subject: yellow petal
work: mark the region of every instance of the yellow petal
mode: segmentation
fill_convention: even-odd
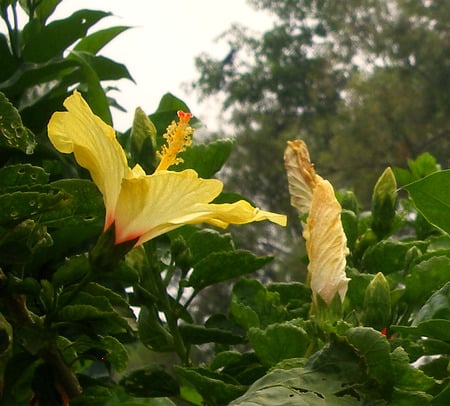
[[[62,153],[74,153],[77,163],[89,171],[94,182],[102,193],[106,209],[106,215],[105,228],[109,227],[114,218],[116,203],[119,195],[122,178],[131,176],[124,151],[117,140],[113,128],[102,121],[98,116],[94,115],[89,106],[77,91],[63,102],[68,112],[58,112],[53,114],[48,125],[48,136],[55,148]]]
[[[116,243],[127,241],[135,238],[140,237],[139,244],[175,228],[181,225],[176,220],[198,210],[197,205],[204,203],[208,203],[220,194],[223,186],[221,182],[217,180],[199,178],[196,172],[191,169],[180,172],[160,171],[150,175],[127,179],[123,179],[121,192],[117,203],[115,224],[116,230]]]
[[[288,184],[291,201],[291,205],[296,208],[300,216],[308,213],[311,203],[313,190],[317,182],[321,179],[315,172],[313,165],[310,160],[309,153],[306,144],[300,140],[296,140],[294,141],[288,141],[284,156],[285,167],[288,179]]]
[[[282,226],[286,226],[287,222],[287,216],[262,210],[254,207],[246,201],[242,200],[234,203],[224,204],[208,204],[205,208],[205,214],[201,217],[196,217],[195,223],[199,223],[204,222],[218,227],[225,228],[230,224],[244,224],[266,220],[268,220]]]
[[[180,172],[160,171],[150,175],[132,179],[125,179],[122,184],[122,191],[119,198],[116,213],[116,244],[136,238],[139,238],[137,245],[141,244],[155,237],[186,224],[208,223],[220,227],[225,227],[229,224],[241,224],[268,219],[282,225],[286,225],[286,216],[258,210],[245,201],[229,204],[208,204],[222,191],[223,183],[217,180],[199,178],[196,172],[192,170],[187,170]]]
[[[348,279],[345,272],[346,258],[348,251],[346,237],[342,225],[340,216],[341,208],[335,197],[332,185],[327,180],[320,180],[315,186],[312,198],[311,205],[304,234],[309,261],[308,267],[310,278],[310,285],[314,295],[320,295],[325,302],[330,303],[337,292],[340,296],[342,302],[347,291]]]

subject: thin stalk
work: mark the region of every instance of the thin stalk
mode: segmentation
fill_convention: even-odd
[[[189,365],[189,359],[188,352],[180,333],[178,326],[178,318],[173,310],[167,293],[166,288],[159,272],[152,272],[154,281],[156,286],[159,293],[159,296],[167,322],[170,331],[173,337],[174,341],[175,350],[178,355],[180,359],[185,365]]]

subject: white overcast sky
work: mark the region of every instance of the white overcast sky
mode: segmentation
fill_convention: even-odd
[[[114,109],[113,113],[115,128],[120,131],[130,127],[134,110],[138,106],[142,107],[147,114],[155,110],[162,95],[167,92],[171,92],[185,101],[194,113],[212,130],[217,128],[217,116],[220,109],[219,103],[212,102],[199,104],[194,94],[187,94],[182,84],[193,80],[196,76],[194,58],[204,51],[220,58],[226,56],[228,49],[224,43],[218,43],[214,40],[233,23],[241,23],[255,30],[262,31],[271,25],[269,16],[263,12],[254,10],[243,0],[64,0],[57,8],[58,19],[67,16],[74,11],[84,8],[95,9],[112,12],[115,16],[106,18],[98,26],[128,25],[135,27],[123,33],[100,53],[126,65],[137,84],[125,81],[120,82],[121,92],[114,95],[129,112],[125,115]]]

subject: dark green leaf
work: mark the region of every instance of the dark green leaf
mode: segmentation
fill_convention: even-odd
[[[2,207],[0,214],[0,224],[6,225],[11,224],[16,224],[24,220],[40,214],[66,206],[69,203],[67,194],[59,190],[48,187],[41,187],[37,191],[17,192],[0,195],[0,207]]]
[[[244,385],[248,385],[263,376],[267,369],[259,361],[254,352],[250,352],[240,353],[236,351],[226,351],[217,354],[210,364],[210,368],[214,370],[221,370],[221,372],[234,377],[238,382]]]
[[[51,15],[57,6],[62,0],[41,0],[35,3],[24,0],[19,0],[21,7],[26,11],[29,16],[31,11],[29,7],[31,3],[33,6],[33,13],[34,11],[33,17],[37,17],[42,23]]]
[[[413,321],[412,325],[416,325],[421,322],[426,320],[435,319],[446,319],[450,320],[450,282],[447,282],[445,285],[431,296],[420,310]]]
[[[361,357],[363,357],[367,367],[367,373],[368,377],[377,381],[382,392],[389,393],[392,389],[393,384],[392,365],[390,354],[390,346],[386,338],[379,332],[371,328],[361,327],[356,327],[348,330],[346,335],[351,346],[353,346]]]
[[[141,308],[138,319],[138,328],[140,340],[144,345],[153,350],[163,352],[173,350],[173,337],[158,318],[154,310],[144,306]]]
[[[183,158],[184,162],[170,168],[173,170],[179,171],[190,168],[196,170],[200,177],[205,178],[209,178],[219,171],[227,160],[234,146],[234,141],[230,139],[225,139],[207,143],[209,144],[194,144],[179,156]]]
[[[207,328],[203,326],[191,324],[182,324],[178,327],[185,343],[194,344],[214,343],[227,344],[233,345],[234,344],[240,344],[244,341],[243,337],[235,334],[229,331],[217,328]]]
[[[204,368],[189,368],[179,367],[175,366],[175,371],[182,383],[192,386],[199,392],[204,399],[206,404],[227,404],[245,391],[245,386],[240,385],[232,378],[223,374],[213,372]]]
[[[45,26],[35,35],[33,35],[25,45],[23,51],[23,56],[27,62],[36,62],[38,63],[47,61],[55,57],[61,57],[66,49],[72,44],[85,36],[89,28],[96,24],[99,20],[111,14],[102,11],[90,10],[78,10],[67,18],[55,21]]]
[[[35,255],[47,247],[51,247],[53,242],[52,238],[48,232],[46,227],[30,219],[28,219],[11,228],[2,236],[2,240],[0,244],[2,254],[1,259],[2,263],[19,264],[23,264],[34,260]]]
[[[170,112],[175,112],[178,110],[182,110],[189,113],[189,109],[187,105],[180,99],[170,93],[166,93],[161,99],[159,103],[158,107],[156,111],[157,113]]]
[[[0,192],[7,191],[11,189],[18,189],[24,186],[30,186],[38,184],[46,184],[49,179],[49,174],[42,168],[28,164],[18,164],[0,168]]]
[[[417,208],[426,219],[431,223],[448,234],[450,234],[450,218],[447,214],[450,210],[450,189],[448,186],[450,183],[450,170],[444,170],[432,174],[422,179],[408,185],[404,187],[409,193]]]
[[[7,38],[3,33],[0,33],[0,83],[7,79],[14,71],[17,67],[18,63],[17,59],[13,56],[10,50]]]
[[[234,250],[236,251],[219,252],[215,252],[198,262],[188,280],[189,285],[198,291],[213,284],[221,282],[256,271],[271,261],[272,257],[260,257],[255,255],[248,251],[242,250]]]
[[[245,279],[241,279],[234,285],[233,290],[232,301],[230,310],[233,317],[240,326],[247,329],[254,327],[264,328],[273,323],[280,322],[286,319],[287,315],[286,310],[280,304],[280,295],[276,292],[270,292],[259,282],[255,280]]]
[[[88,89],[85,96],[88,103],[93,112],[101,118],[105,122],[110,125],[112,125],[112,118],[109,106],[109,103],[104,90],[100,82],[101,79],[91,64],[91,59],[89,54],[77,51],[72,51],[68,58],[77,62],[81,69],[82,73],[82,82],[86,84]]]
[[[193,233],[188,239],[187,242],[189,248],[192,256],[192,265],[196,264],[203,259],[212,253],[221,251],[225,252],[234,250],[234,244],[230,233],[220,233],[211,229],[203,229]]]
[[[88,180],[76,179],[65,179],[49,184],[54,188],[62,191],[70,197],[69,203],[63,207],[59,208],[55,208],[41,217],[40,221],[49,226],[61,228],[80,226],[84,228],[94,228],[96,232],[100,232],[104,221],[104,206],[101,194],[93,182]]]
[[[420,337],[423,336],[444,341],[450,342],[450,320],[445,319],[433,319],[429,320],[426,320],[419,323],[415,326],[393,326],[395,331],[403,332],[409,334]]]
[[[292,368],[288,370],[275,369],[254,383],[243,396],[230,403],[230,406],[259,406],[272,405],[295,406],[325,406],[330,405],[343,406],[358,405],[361,403],[356,398],[346,395],[340,395],[340,393],[348,384],[348,378],[343,370],[343,364],[339,362],[334,370],[328,373],[309,369],[310,368]]]
[[[9,101],[4,94],[0,91],[0,147],[5,147],[18,149],[28,154],[32,154],[34,150],[36,143],[34,135],[25,127],[24,127],[20,116],[17,110]]]
[[[299,358],[303,357],[310,342],[309,336],[305,330],[291,322],[270,324],[264,331],[258,328],[251,328],[248,332],[248,336],[258,358],[264,366],[271,367],[283,360],[291,358]]]
[[[152,397],[175,396],[179,395],[179,386],[177,381],[163,369],[155,365],[134,371],[121,379],[120,383],[128,394],[138,397],[145,397],[147,398]]]
[[[411,242],[404,242],[392,240],[383,240],[378,243],[368,248],[365,253],[362,260],[363,267],[367,272],[376,274],[376,273],[381,272],[386,275],[404,269],[406,264],[406,255],[410,248],[417,247],[422,249],[426,248],[427,244],[426,242],[421,242],[417,241]]]
[[[169,93],[166,93],[161,99],[158,107],[155,113],[151,114],[149,117],[154,124],[157,130],[158,138],[158,145],[162,145],[165,141],[162,136],[166,131],[167,126],[174,120],[177,120],[177,111],[180,110],[187,112],[190,111],[186,104],[180,99]]]
[[[89,270],[90,266],[86,255],[81,255],[68,258],[54,273],[52,277],[52,283],[55,289],[75,283],[80,281],[83,277]]]
[[[78,323],[80,327],[86,328],[89,331],[93,330],[98,332],[98,334],[117,334],[124,333],[128,327],[127,322],[111,309],[107,300],[103,300],[98,297],[93,297],[89,295],[83,295],[81,294],[76,298],[80,301],[85,301],[91,304],[78,304],[68,305],[64,307],[59,311],[58,316],[59,321],[66,322]]]
[[[436,256],[420,262],[411,268],[410,272],[407,276],[405,280],[406,289],[405,293],[405,297],[411,304],[420,305],[425,302],[425,300],[437,290],[443,286],[446,282],[450,280],[450,258],[446,256]]]
[[[408,355],[402,347],[397,347],[392,353],[392,364],[394,372],[395,386],[399,389],[409,391],[426,391],[430,389],[435,385],[435,381],[431,377],[427,376],[424,372],[410,365]]]
[[[128,70],[125,65],[116,62],[108,58],[101,56],[94,55],[87,52],[79,51],[73,51],[71,55],[77,55],[78,57],[82,56],[83,62],[89,65],[90,68],[95,72],[98,77],[99,81],[126,79],[133,80]]]
[[[131,28],[127,26],[116,26],[97,31],[84,37],[75,45],[74,50],[88,52],[92,54],[96,54],[106,45],[123,32]]]
[[[18,102],[21,109],[34,104],[40,98],[43,93],[43,83],[47,84],[52,81],[54,86],[56,78],[60,81],[69,78],[78,64],[74,61],[56,58],[37,64],[32,63],[28,64],[23,64],[17,69],[11,77],[0,84],[0,90],[4,90],[7,93],[19,97]],[[31,95],[24,89],[33,88],[37,91],[32,93],[37,93]],[[73,84],[72,80],[69,84]],[[49,99],[45,102],[49,103]],[[65,91],[66,86],[63,87]]]

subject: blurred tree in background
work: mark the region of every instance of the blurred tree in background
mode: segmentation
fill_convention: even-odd
[[[345,2],[317,1],[274,1],[250,0],[251,5],[274,14],[274,27],[259,37],[242,27],[233,27],[222,37],[230,45],[230,54],[223,60],[216,60],[205,54],[196,59],[200,76],[196,85],[202,96],[220,93],[224,96],[224,107],[232,111],[232,120],[238,134],[241,157],[252,158],[249,149],[256,149],[261,162],[247,161],[264,167],[248,168],[253,175],[264,169],[265,147],[275,155],[276,142],[268,139],[279,139],[279,148],[284,149],[284,140],[295,136],[307,139],[317,164],[328,170],[327,176],[337,179],[340,186],[353,186],[368,195],[367,184],[378,176],[377,170],[389,165],[404,165],[405,159],[414,157],[427,150],[445,165],[449,155],[449,124],[450,23],[448,19],[450,7],[447,3],[417,0],[401,1],[383,1],[357,0]],[[244,177],[242,173],[234,175],[249,179],[248,188],[254,187],[256,195],[274,199],[273,194],[263,193],[262,188],[270,190],[272,176],[264,176],[265,180]]]
[[[442,165],[447,165],[450,154],[449,132],[450,128],[450,40],[450,3],[421,0],[354,0],[343,2],[320,0],[249,0],[250,4],[273,15],[274,22],[272,28],[260,36],[243,27],[233,26],[221,38],[229,44],[230,53],[221,61],[203,53],[196,60],[199,76],[195,86],[201,96],[221,95],[224,107],[229,112],[237,140],[237,147],[229,162],[229,170],[223,173],[229,187],[255,199],[257,203],[272,209],[291,213],[294,221],[284,237],[279,239],[285,245],[292,241],[295,245],[298,231],[295,215],[290,208],[282,157],[287,139],[302,138],[308,142],[313,160],[323,173],[339,188],[353,188],[366,208],[373,185],[385,166],[404,166],[407,161],[428,150]]]

